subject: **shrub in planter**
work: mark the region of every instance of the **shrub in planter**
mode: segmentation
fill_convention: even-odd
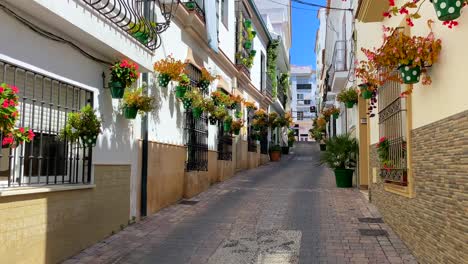
[[[350,89],[345,89],[341,90],[339,94],[337,96],[337,100],[345,104],[347,108],[352,108],[358,101],[358,94],[356,89],[354,88],[348,88]]]
[[[275,145],[270,147],[269,152],[271,161],[277,162],[278,161],[281,159],[281,152],[282,150],[280,145]]]
[[[177,60],[171,56],[168,56],[167,58],[157,61],[154,65],[154,70],[159,73],[158,78],[158,85],[166,89],[170,81],[180,81],[180,78],[183,74],[187,64],[181,61],[182,60]]]
[[[78,112],[73,112],[68,114],[67,124],[64,129],[61,130],[59,134],[59,138],[63,140],[66,139],[72,142],[78,142],[79,138],[83,147],[94,147],[96,144],[97,138],[101,131],[101,120],[97,117],[94,109],[89,105],[87,105]]]
[[[125,119],[135,119],[138,112],[142,115],[153,110],[154,106],[155,98],[151,96],[145,95],[143,93],[143,88],[136,89],[130,90],[125,91],[123,98],[123,102],[122,107]]]
[[[217,79],[217,77],[212,75],[211,74],[206,68],[202,68],[201,73],[201,77],[198,84],[199,88],[204,92],[207,92],[210,84],[215,80]]]
[[[122,99],[125,89],[125,88],[129,87],[137,80],[139,75],[138,70],[138,66],[134,63],[127,60],[123,60],[115,63],[111,68],[111,74],[109,86],[111,91],[112,98],[117,99]]]
[[[327,140],[326,145],[326,149],[321,156],[321,164],[327,164],[330,168],[334,170],[335,174],[336,181],[337,187],[352,187],[353,170],[349,168],[355,160],[358,150],[358,144],[355,138],[353,138],[348,134],[343,134],[331,138]]]
[[[231,128],[231,133],[236,134],[234,135],[238,135],[240,134],[240,130],[243,126],[244,124],[243,120],[235,120],[237,121],[232,121]]]

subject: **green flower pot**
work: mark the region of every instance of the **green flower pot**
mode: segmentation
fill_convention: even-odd
[[[360,84],[359,87],[361,92],[361,96],[365,99],[371,99],[372,97],[373,92],[368,89],[368,84]]]
[[[285,147],[282,147],[282,154],[287,155],[289,155],[289,146]]]
[[[135,107],[124,107],[123,110],[124,117],[127,119],[135,119],[137,115],[138,111],[139,110]]]
[[[210,116],[209,119],[210,124],[212,125],[216,125],[217,124],[217,120],[216,117],[212,116]]]
[[[252,47],[252,42],[250,41],[245,41],[244,44],[244,48],[249,49],[253,48]]]
[[[251,50],[250,52],[250,56],[254,57],[255,56],[257,51],[255,50]]]
[[[250,28],[252,25],[252,21],[248,19],[245,19],[244,21],[244,25],[246,28]]]
[[[95,146],[96,144],[98,135],[81,135],[80,137],[83,147],[87,148],[91,148]]]
[[[405,84],[414,84],[419,82],[420,81],[421,69],[419,66],[414,67],[407,65],[403,65],[398,68],[401,76],[401,78]]]
[[[254,39],[256,37],[257,33],[257,32],[252,30],[251,33]]]
[[[239,135],[240,133],[240,128],[236,129],[232,132],[236,135]]]
[[[170,76],[167,74],[162,73],[158,75],[158,85],[163,88],[167,88],[169,83],[171,80]]]
[[[203,113],[203,109],[198,107],[196,107],[192,109],[192,114],[195,119],[199,119]]]
[[[175,94],[176,98],[181,99],[185,96],[185,94],[187,91],[187,87],[179,85],[179,86],[176,87],[176,89]]]
[[[347,108],[353,108],[355,103],[356,102],[346,102],[345,104]]]
[[[339,113],[334,113],[333,116],[334,119],[338,119],[339,117]]]
[[[326,144],[320,144],[320,151],[325,151],[326,149]]]
[[[198,85],[201,91],[204,92],[208,91],[209,85],[210,87],[210,82],[206,80],[203,80],[199,82]]]
[[[352,187],[353,179],[353,170],[349,169],[336,169],[334,170],[336,181],[336,183],[337,187],[344,188],[348,188]]]
[[[231,129],[231,127],[232,123],[230,122],[224,122],[223,124],[224,130],[225,132],[229,132]]]
[[[133,33],[132,36],[139,41],[139,42],[143,44],[147,44],[149,40],[149,35],[147,33],[143,32],[135,32],[137,33]]]
[[[111,97],[114,99],[119,99],[123,98],[124,93],[125,89],[124,85],[120,82],[113,82],[109,83],[109,84],[111,95]]]
[[[184,109],[188,109],[191,108],[192,104],[192,101],[187,99],[182,99],[182,104],[183,102]]]
[[[235,115],[236,118],[241,118],[242,116],[242,112],[240,110],[236,110]]]
[[[456,19],[460,16],[461,12],[460,14],[461,9],[463,6],[463,1],[461,0],[431,0],[435,9],[438,19],[442,21],[448,21]]]
[[[196,6],[195,2],[191,1],[187,2],[186,1],[185,6],[186,6],[188,10],[192,11],[195,10]]]

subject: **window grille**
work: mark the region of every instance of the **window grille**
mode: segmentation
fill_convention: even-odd
[[[403,91],[400,83],[396,81],[390,80],[378,89],[379,99],[378,107],[379,111],[379,135],[388,139],[389,143],[388,158],[389,164],[386,166],[381,165],[380,173],[384,180],[384,181],[406,186],[407,184],[407,152],[406,148],[407,136],[406,138],[407,125],[406,98],[400,96]],[[398,75],[397,70],[391,74]]]
[[[298,111],[297,114],[297,120],[303,120],[304,118],[304,112],[300,111]]]
[[[208,171],[208,118],[205,112],[199,119],[194,119],[191,109],[187,109],[186,112],[186,127],[185,125],[186,135],[187,156],[186,167],[187,171]],[[191,81],[191,85],[195,87],[200,79],[201,75],[201,71],[192,64],[188,64],[186,68],[186,72]]]
[[[248,125],[249,123],[248,130],[248,152],[257,152],[257,138],[258,132],[254,130],[252,125],[254,113],[254,111],[249,109],[248,112]]]
[[[28,185],[61,184],[91,183],[91,148],[84,148],[77,144],[66,140],[59,140],[57,136],[60,130],[66,125],[68,113],[78,111],[87,104],[93,104],[93,93],[84,89],[0,60],[0,81],[15,86],[19,87],[19,102],[18,109],[20,117],[16,127],[27,127],[33,130],[35,137],[30,143],[26,143],[14,148],[2,148],[0,152],[0,187],[14,187]],[[4,136],[0,135],[0,143]]]
[[[232,160],[232,146],[233,142],[232,137],[230,133],[224,131],[224,126],[223,122],[218,121],[218,160]]]
[[[268,130],[266,129],[262,129],[264,130],[260,131],[260,145],[261,151],[260,149],[261,154],[268,154]]]

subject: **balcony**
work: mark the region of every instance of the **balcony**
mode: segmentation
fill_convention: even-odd
[[[186,0],[182,1],[184,5],[189,11],[196,12],[196,13],[203,21],[205,18],[205,8],[204,10],[205,5],[204,0]]]
[[[331,88],[331,92],[338,92],[343,89],[346,84],[348,77],[349,72],[347,60],[347,52],[346,41],[342,40],[343,41],[336,41],[335,44],[333,53],[332,62],[329,72],[328,84]]]
[[[273,98],[273,91],[272,82],[269,76],[266,76],[266,86],[265,90],[262,91],[264,95],[270,98]]]

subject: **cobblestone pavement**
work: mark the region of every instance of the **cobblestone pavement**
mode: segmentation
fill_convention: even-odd
[[[69,264],[76,263],[140,263],[163,264],[187,264],[192,263],[227,264],[260,263],[264,264],[301,263],[417,263],[405,245],[386,224],[362,222],[364,217],[371,221],[378,221],[380,216],[377,210],[367,202],[361,193],[355,189],[339,189],[335,187],[334,177],[329,169],[317,166],[319,152],[316,144],[298,143],[291,154],[278,163],[271,163],[253,170],[243,172],[224,182],[213,186],[205,192],[192,199],[200,202],[194,205],[177,204],[164,209],[158,213],[126,228],[122,231],[87,249],[65,262]],[[374,236],[364,235],[376,231],[386,231],[388,235]]]

